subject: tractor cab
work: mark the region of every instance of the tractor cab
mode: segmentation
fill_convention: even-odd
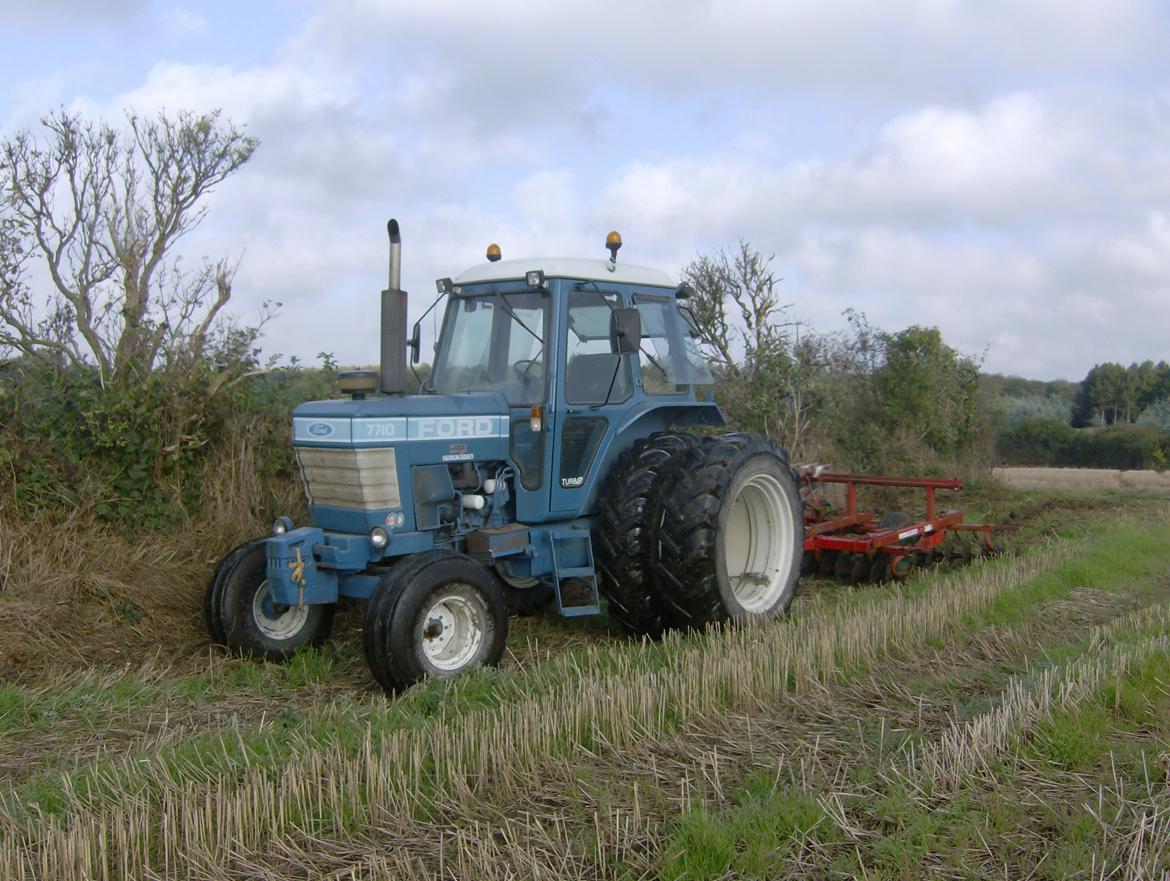
[[[629,444],[628,429],[649,419],[656,430],[679,418],[714,420],[707,387],[713,380],[695,344],[693,322],[678,301],[679,287],[660,271],[598,259],[494,260],[437,283],[448,298],[431,373],[423,391],[450,397],[487,392],[502,396],[508,411],[508,457],[515,467],[516,518],[522,522],[542,522],[586,515],[595,511],[600,483],[595,479],[607,460]]]

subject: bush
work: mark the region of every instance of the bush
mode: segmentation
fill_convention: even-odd
[[[1075,429],[1060,420],[1024,419],[1001,434],[997,441],[997,458],[1002,465],[1131,469],[1161,468],[1170,449],[1170,444],[1155,428],[1118,423],[1105,429]]]
[[[228,390],[212,394],[208,377],[197,370],[178,374],[157,371],[131,387],[102,388],[96,371],[77,369],[58,371],[20,362],[0,372],[0,470],[11,478],[7,495],[16,508],[29,514],[87,508],[98,519],[132,528],[162,528],[199,511],[206,463],[226,454],[243,438],[261,453],[255,464],[266,476],[276,478],[294,473],[288,440],[290,408],[298,401],[329,395],[332,375],[322,371],[280,371],[247,380]]]

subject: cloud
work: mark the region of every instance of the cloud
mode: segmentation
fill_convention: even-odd
[[[162,28],[170,37],[180,39],[201,36],[207,33],[209,29],[209,23],[206,17],[198,12],[186,7],[176,6],[162,9],[158,14]]]
[[[620,10],[582,2],[334,0],[313,6],[302,26],[260,54],[200,61],[153,58],[128,87],[74,95],[67,105],[116,119],[123,109],[217,108],[263,141],[254,160],[213,195],[209,220],[186,244],[189,255],[243,254],[235,305],[245,313],[264,299],[286,303],[268,338],[269,349],[311,357],[322,350],[359,364],[376,358],[375,307],[385,269],[384,220],[393,213],[404,225],[406,279],[415,316],[431,301],[432,280],[480,261],[487,242],[499,241],[506,255],[597,255],[608,228],[624,233],[623,260],[677,271],[696,254],[745,239],[772,254],[795,313],[825,330],[841,326],[841,309],[859,307],[884,327],[938,323],[949,341],[974,354],[988,348],[988,366],[1038,375],[1081,376],[1093,360],[1152,357],[1165,349],[1156,329],[1170,320],[1170,108],[1167,12],[1162,4],[1137,0],[965,4],[934,0],[809,4],[791,0],[647,1]],[[175,39],[226,26],[213,10],[164,7],[149,17],[152,25]],[[45,75],[10,92],[34,103],[40,94],[67,95],[70,81]],[[140,5],[113,3],[111,21],[141,29]]]

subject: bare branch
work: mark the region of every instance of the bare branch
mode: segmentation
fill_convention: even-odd
[[[204,219],[206,194],[251,158],[258,142],[220,118],[219,111],[201,115],[185,112],[148,118],[127,114],[128,131],[120,133],[107,124],[90,122],[61,110],[42,119],[43,139],[25,131],[0,141],[0,230],[0,306],[0,345],[51,351],[74,360],[83,360],[74,341],[81,340],[103,377],[124,385],[152,371],[165,351],[170,362],[186,346],[196,361],[207,354],[207,341],[229,300],[235,265],[223,260],[205,263],[194,272],[183,271],[174,246]],[[52,297],[28,298],[23,271],[30,255],[38,257],[63,307],[52,307]],[[37,329],[48,313],[63,330],[58,339]],[[18,309],[17,291],[28,300]]]

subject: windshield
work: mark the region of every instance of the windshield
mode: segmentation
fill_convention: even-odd
[[[460,297],[449,302],[436,358],[433,389],[440,394],[455,394],[472,391],[501,391],[509,403],[519,405],[540,403],[545,400],[545,340],[547,333],[547,296],[540,292],[519,292]]]

